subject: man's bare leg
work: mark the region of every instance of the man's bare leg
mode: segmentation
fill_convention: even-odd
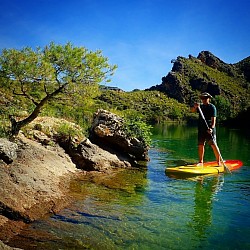
[[[216,158],[216,160],[219,166],[221,162],[220,161],[220,152],[217,150],[219,150],[218,147],[214,146],[216,145],[211,145],[212,148],[215,156]]]
[[[202,164],[203,164],[204,154],[205,148],[204,150],[204,145],[198,145],[198,149],[199,163]]]

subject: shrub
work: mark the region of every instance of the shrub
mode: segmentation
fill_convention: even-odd
[[[145,146],[149,146],[151,143],[151,135],[152,135],[151,131],[152,127],[144,122],[139,118],[135,118],[131,119],[125,119],[124,126],[123,124],[123,129],[126,131],[129,136],[137,138],[145,143]]]

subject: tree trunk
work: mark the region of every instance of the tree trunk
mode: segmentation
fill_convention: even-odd
[[[11,135],[13,136],[17,136],[21,128],[25,126],[34,120],[39,114],[44,105],[48,102],[47,101],[51,99],[63,90],[67,85],[68,84],[65,84],[61,86],[52,93],[48,95],[40,101],[41,102],[37,104],[35,109],[34,110],[28,117],[20,121],[16,121],[14,117],[12,116],[10,116],[11,126]]]
[[[45,103],[43,104],[39,103],[39,104],[30,115],[26,118],[20,121],[16,121],[14,117],[12,116],[10,120],[11,122],[11,135],[13,136],[17,136],[21,128],[25,126],[34,120],[39,114],[42,108]]]
[[[32,113],[26,118],[20,121],[16,121],[14,117],[12,116],[10,116],[11,126],[11,135],[13,136],[17,136],[21,128],[25,126],[31,122],[38,116],[41,111],[42,108],[50,98],[50,96],[46,96],[36,107]]]

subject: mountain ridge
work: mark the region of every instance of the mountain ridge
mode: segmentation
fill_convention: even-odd
[[[176,60],[172,60],[173,66],[171,71],[167,75],[162,77],[162,83],[145,90],[149,91],[156,90],[162,92],[168,96],[168,97],[176,99],[178,102],[190,105],[196,100],[198,100],[199,94],[201,92],[209,92],[212,96],[226,101],[232,103],[234,113],[237,114],[242,111],[247,109],[249,106],[250,92],[249,94],[250,84],[250,56],[234,64],[227,64],[217,57],[208,51],[201,51],[196,58],[189,54],[188,58],[178,56]]]

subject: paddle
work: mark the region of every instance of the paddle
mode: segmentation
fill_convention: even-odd
[[[222,162],[225,169],[230,173],[231,173],[231,172],[224,162],[224,161],[221,154],[215,139],[214,138],[212,134],[211,135],[212,139],[215,146],[219,154],[219,156]],[[206,125],[207,129],[209,129],[209,127],[202,111],[199,105],[198,108],[200,114]]]

